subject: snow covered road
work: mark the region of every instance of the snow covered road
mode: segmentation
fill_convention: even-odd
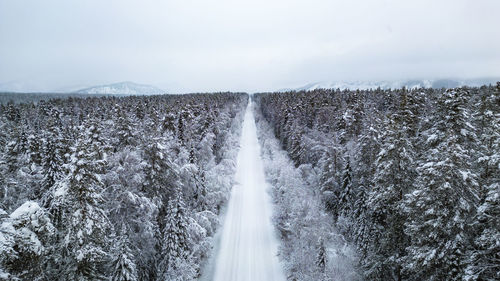
[[[277,255],[278,242],[275,236],[273,226],[271,221],[272,203],[267,191],[268,185],[265,180],[263,165],[260,155],[260,146],[257,139],[256,128],[252,107],[250,102],[246,110],[237,160],[236,180],[238,184],[233,187],[223,227],[220,245],[216,260],[214,281],[276,281],[285,280]]]

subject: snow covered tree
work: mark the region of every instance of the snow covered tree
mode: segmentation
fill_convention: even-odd
[[[59,97],[50,95],[25,95],[1,96],[0,99],[13,98],[17,103],[0,104],[0,207],[6,211],[0,213],[0,279],[13,280],[59,280],[111,278],[117,264],[131,279],[146,280],[157,280],[168,200],[175,194],[175,188],[182,189],[183,199],[187,200],[184,212],[188,226],[190,256],[177,262],[175,271],[168,271],[180,279],[192,279],[199,275],[200,266],[208,256],[218,223],[217,213],[227,197],[233,171],[232,162],[235,158],[241,114],[248,97],[244,94],[220,93],[176,96],[106,97]],[[36,230],[33,224],[16,223],[7,213],[12,213],[27,200],[39,203],[55,229],[53,233]],[[127,256],[114,255],[125,236],[128,240]],[[127,233],[114,238],[114,227],[119,228],[123,223],[127,225]],[[135,262],[135,275],[127,260]],[[216,149],[221,165],[213,159]],[[183,175],[180,167],[188,167]],[[32,243],[37,238],[40,244]]]
[[[141,190],[151,198],[157,198],[166,201],[169,196],[173,193],[175,187],[178,183],[178,177],[176,168],[171,160],[167,145],[162,138],[153,138],[145,148],[145,153],[144,158],[147,164],[144,168],[145,175],[146,175],[144,184]]]
[[[46,192],[54,188],[55,183],[62,179],[63,173],[63,169],[65,162],[65,154],[67,150],[60,126],[60,122],[55,117],[49,119],[45,133],[43,137],[43,142],[41,162],[43,177],[41,186],[40,195],[46,195],[42,199],[42,204],[46,207],[50,206],[52,199],[53,189],[52,192]]]
[[[131,250],[137,267],[138,280],[148,280],[151,265],[155,263],[156,248],[156,233],[159,232],[156,218],[158,213],[158,206],[155,201],[145,195],[141,190],[145,178],[144,169],[146,164],[142,159],[139,152],[130,147],[128,147],[114,154],[108,158],[108,170],[104,178],[104,182],[107,188],[105,195],[107,199],[105,208],[108,214],[109,219],[118,230],[123,223],[127,225],[127,236],[133,246]]]
[[[135,143],[135,139],[132,121],[130,116],[122,108],[118,107],[115,112],[117,118],[116,123],[116,127],[117,147],[122,148],[129,145],[133,145]]]
[[[191,112],[190,114],[189,110],[183,109],[179,114],[178,118],[177,129],[177,134],[180,144],[184,146],[189,139],[188,139],[186,135],[188,132],[187,123],[192,117]]]
[[[188,199],[189,205],[192,210],[202,211],[207,210],[207,204],[210,202],[207,202],[208,191],[205,177],[204,172],[200,170],[198,166],[190,163],[191,164],[185,164],[181,169],[180,173],[182,181],[184,184],[184,193]]]
[[[0,115],[0,200],[3,200],[5,196],[6,191],[6,178],[8,171],[8,167],[6,159],[7,157],[5,149],[8,142],[9,137],[7,133],[7,126],[6,122],[7,119]]]
[[[324,241],[321,237],[318,244],[317,251],[318,251],[316,259],[316,263],[321,273],[324,273],[325,271],[326,266],[327,262],[326,248],[325,247]]]
[[[471,224],[473,241],[472,246],[467,255],[468,259],[465,280],[493,280],[500,279],[500,179],[500,115],[499,108],[495,105],[500,99],[500,83],[497,83],[497,90],[494,94],[484,99],[482,104],[488,104],[479,116],[483,122],[482,131],[480,136],[481,142],[480,151],[477,166],[481,168],[480,176],[481,192],[481,199],[475,217]]]
[[[339,173],[340,158],[338,155],[338,149],[335,147],[327,147],[326,151],[320,161],[321,172],[320,183],[320,189],[323,194],[323,200],[324,200],[326,209],[333,213],[335,218],[339,215],[339,201],[340,187],[338,181]]]
[[[490,185],[486,188],[486,196],[483,202],[478,209],[477,215],[472,227],[476,228],[477,235],[473,241],[473,249],[469,252],[468,265],[466,269],[465,280],[498,280],[500,277],[500,194],[500,185],[498,179],[497,182]]]
[[[401,97],[401,104],[388,119],[384,132],[381,137],[381,150],[375,162],[376,168],[374,176],[374,184],[368,195],[368,204],[370,208],[372,224],[372,235],[377,238],[378,242],[374,244],[370,256],[366,258],[368,267],[382,279],[387,280],[393,279],[398,280],[404,279],[401,274],[400,260],[405,254],[408,238],[404,232],[404,224],[406,217],[401,208],[403,196],[411,190],[415,176],[415,159],[412,135],[409,131],[414,117],[408,106],[406,92],[402,92]],[[374,278],[369,273],[369,279]]]
[[[338,203],[340,207],[339,207],[341,215],[348,216],[352,215],[352,212],[354,200],[354,192],[352,184],[352,173],[350,161],[350,157],[347,157],[345,167],[343,172],[341,185],[339,199]]]
[[[159,276],[167,280],[172,280],[179,277],[178,274],[180,270],[184,269],[185,260],[189,257],[190,251],[189,247],[188,220],[186,216],[185,206],[180,191],[177,191],[174,197],[169,200],[165,220],[165,227],[163,231],[162,247],[161,256],[163,257],[159,266]],[[185,274],[189,274],[187,271]]]
[[[105,211],[101,208],[104,202],[102,195],[103,186],[101,176],[105,163],[100,150],[100,144],[96,141],[95,132],[96,128],[92,125],[86,128],[82,126],[79,127],[81,135],[77,143],[71,148],[72,152],[67,168],[69,172],[67,180],[62,183],[56,193],[56,197],[61,195],[65,207],[63,215],[64,224],[61,230],[64,235],[62,242],[62,271],[60,277],[65,280],[89,280],[104,279],[106,271],[104,267],[108,257],[109,240],[107,236],[110,230],[109,220]]]
[[[45,274],[44,267],[47,260],[47,247],[54,230],[47,213],[35,202],[31,201],[27,201],[18,208],[7,217],[6,213],[0,211],[1,220],[0,233],[0,273],[3,272],[0,276],[0,281],[3,276],[7,276],[13,280],[17,278],[21,280],[43,280],[48,277]]]
[[[123,226],[117,242],[115,247],[116,247],[114,254],[115,257],[113,262],[114,266],[111,281],[134,281],[139,280],[137,274],[136,270],[136,266],[130,246],[130,242],[128,236],[128,230]]]
[[[445,91],[438,101],[437,112],[434,116],[434,126],[426,133],[428,149],[424,161],[417,170],[419,174],[415,182],[415,190],[405,196],[403,207],[404,213],[407,217],[405,224],[405,232],[411,239],[407,254],[403,261],[403,270],[411,280],[431,279],[438,280],[461,280],[464,276],[464,257],[467,240],[467,223],[471,216],[477,197],[477,177],[470,169],[471,151],[465,148],[469,141],[475,137],[474,130],[469,123],[469,115],[464,106],[468,93],[466,89]]]
[[[363,118],[365,114],[363,111],[363,104],[361,100],[360,93],[356,91],[357,92],[352,92],[351,100],[348,107],[342,116],[343,122],[345,125],[346,138],[345,141],[359,137],[362,127]]]
[[[335,218],[339,212],[344,213],[335,220],[335,227],[345,233],[347,239],[356,243],[363,271],[372,280],[487,279],[495,279],[491,273],[497,268],[486,264],[494,264],[496,256],[490,254],[498,250],[494,246],[496,228],[489,227],[498,223],[487,223],[481,211],[486,208],[494,213],[492,200],[491,184],[498,182],[498,146],[494,144],[499,132],[498,109],[500,88],[499,83],[496,88],[492,86],[456,89],[414,89],[348,91],[319,89],[307,92],[265,93],[254,96],[262,115],[270,124],[281,145],[292,157],[295,165],[313,165],[322,194],[321,198]],[[349,181],[355,203],[346,206],[342,199],[342,185]],[[280,218],[283,237],[292,237],[290,227],[282,223],[297,215],[288,210]],[[291,276],[302,279],[318,280],[295,264]],[[345,166],[339,154],[350,157],[351,177],[342,171]],[[345,153],[330,153],[325,147],[331,147]],[[492,238],[488,243],[480,233],[487,233]],[[290,257],[298,257],[297,252],[289,251]],[[325,153],[322,157],[316,157],[317,152]],[[481,243],[475,237],[482,237]]]
[[[27,154],[28,146],[27,137],[25,132],[26,128],[25,124],[20,124],[15,127],[8,127],[7,132],[9,139],[6,143],[4,149],[4,153],[1,155],[3,159],[0,160],[0,169],[4,171],[4,174],[0,178],[3,182],[2,189],[2,203],[4,208],[8,211],[12,211],[23,202],[24,202],[30,192],[29,188],[26,188],[26,185],[30,186],[30,179],[24,175],[23,168],[29,167],[29,155]]]
[[[10,222],[9,216],[7,212],[0,208],[0,280],[16,280],[17,278],[9,272],[9,269],[7,265],[9,263],[14,259],[17,258],[17,253],[14,248],[15,244],[15,231]]]

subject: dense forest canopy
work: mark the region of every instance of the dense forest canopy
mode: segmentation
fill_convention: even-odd
[[[7,103],[0,106],[0,279],[5,280],[187,280],[197,278],[211,249],[212,238],[219,223],[219,212],[230,191],[242,114],[248,99],[247,94],[231,93],[174,96],[110,97],[71,97],[20,103]]]
[[[275,206],[273,220],[281,241],[279,254],[288,280],[500,280],[500,83],[494,86],[448,89],[342,90],[324,89],[256,94],[251,96],[264,168]],[[41,98],[0,104],[0,280],[191,280],[199,278],[212,253],[223,207],[234,184],[235,163],[242,123],[249,96],[243,92],[181,95]]]
[[[356,91],[324,90],[257,94],[256,100],[265,120],[269,122],[281,144],[297,167],[308,170],[308,177],[314,177],[316,184],[309,187],[321,194],[321,200],[331,216],[336,227],[357,250],[362,275],[368,280],[496,280],[500,279],[500,91],[500,82],[495,86],[484,86],[479,88],[374,90]],[[324,267],[324,260],[320,259],[316,270],[300,280],[319,280],[311,277]],[[300,270],[299,264],[292,264],[292,273]],[[278,225],[287,223],[287,218],[278,218]],[[318,244],[317,253],[321,256],[325,249]],[[292,253],[288,259],[300,259]]]

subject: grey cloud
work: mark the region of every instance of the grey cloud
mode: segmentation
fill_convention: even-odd
[[[500,76],[500,37],[498,33],[500,2],[495,0],[396,1],[392,0],[325,1],[321,0],[299,1],[292,0],[216,1],[199,0],[169,1],[150,0],[142,1],[123,1],[3,0],[0,4],[0,82],[30,81],[30,90],[45,90],[65,88],[75,85],[102,84],[127,80],[152,84],[173,92],[229,90],[253,91],[272,90],[300,85],[321,80],[354,80],[395,79]]]

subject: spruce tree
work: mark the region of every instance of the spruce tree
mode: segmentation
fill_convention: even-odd
[[[324,242],[325,241],[321,238],[320,238],[317,249],[316,265],[317,265],[321,273],[325,274],[325,271],[327,263],[327,259],[326,250]]]
[[[370,206],[373,236],[377,238],[377,243],[373,244],[372,256],[367,258],[369,269],[379,268],[376,272],[383,275],[379,277],[388,280],[393,278],[397,280],[402,280],[400,260],[405,254],[408,240],[403,228],[406,217],[401,208],[403,196],[411,190],[415,176],[415,159],[411,129],[414,117],[407,103],[406,91],[402,92],[400,106],[387,120],[384,132],[381,137],[381,150],[375,162],[376,170],[374,176],[374,184],[368,195],[368,205]]]
[[[130,145],[134,145],[135,139],[131,118],[122,108],[118,107],[115,112],[117,118],[116,123],[116,130],[117,144],[118,148],[123,148]]]
[[[102,194],[103,186],[101,177],[106,161],[102,158],[103,154],[100,150],[102,144],[97,141],[95,125],[91,125],[86,128],[80,125],[80,137],[75,145],[71,148],[72,152],[67,168],[69,172],[67,179],[56,192],[56,196],[61,196],[64,203],[63,217],[64,225],[60,226],[64,237],[62,241],[62,278],[66,280],[97,280],[105,278],[105,264],[108,259],[108,253],[110,241],[107,236],[110,230],[110,225],[106,213],[102,208],[104,201]]]
[[[405,232],[411,239],[407,254],[403,262],[403,270],[411,280],[431,279],[438,280],[460,280],[464,277],[465,250],[467,239],[467,224],[477,200],[477,176],[470,170],[471,151],[465,148],[471,139],[475,137],[473,129],[468,122],[469,115],[465,107],[465,102],[468,96],[467,89],[447,90],[439,99],[434,117],[434,126],[426,132],[428,149],[422,162],[417,170],[419,174],[415,182],[415,190],[406,196],[403,208],[407,219],[405,225]]]
[[[123,226],[116,245],[115,255],[113,263],[114,265],[111,281],[134,281],[138,280],[136,266],[132,252],[130,248],[130,242],[128,236],[129,230]]]
[[[163,232],[161,255],[163,257],[159,265],[160,276],[166,279],[178,270],[181,269],[183,264],[189,255],[189,245],[188,222],[186,214],[185,205],[182,198],[182,195],[178,189],[174,197],[169,200],[165,220],[165,226]]]
[[[43,177],[41,186],[40,195],[43,196],[42,203],[44,207],[49,207],[53,198],[50,196],[52,195],[56,184],[63,176],[63,169],[65,162],[64,156],[67,151],[64,138],[60,126],[60,122],[57,122],[54,118],[50,118],[43,138],[43,142],[41,162]],[[47,192],[51,190],[53,192]]]
[[[342,177],[339,199],[338,203],[340,206],[340,214],[349,217],[352,215],[353,203],[354,192],[352,184],[352,171],[349,157],[347,157],[345,162],[346,162]]]
[[[474,239],[472,245],[473,249],[469,252],[468,261],[468,265],[466,269],[465,280],[496,280],[500,279],[500,193],[500,185],[497,176],[497,182],[486,187],[486,194],[482,204],[478,207],[478,212],[472,225],[476,230],[477,235]]]
[[[54,228],[46,211],[33,201],[26,201],[8,216],[4,211],[0,209],[0,272],[4,271],[6,275],[2,276],[7,276],[12,280],[20,279],[21,280],[43,280],[48,278],[44,269],[48,258],[48,250],[49,242],[54,232]]]
[[[470,250],[467,255],[468,259],[465,280],[493,280],[500,279],[500,181],[500,109],[495,105],[500,99],[500,82],[497,85],[497,91],[492,95],[483,100],[484,109],[479,116],[484,125],[480,137],[481,142],[479,159],[478,157],[477,164],[480,169],[481,198],[476,214],[471,224],[472,245]]]

